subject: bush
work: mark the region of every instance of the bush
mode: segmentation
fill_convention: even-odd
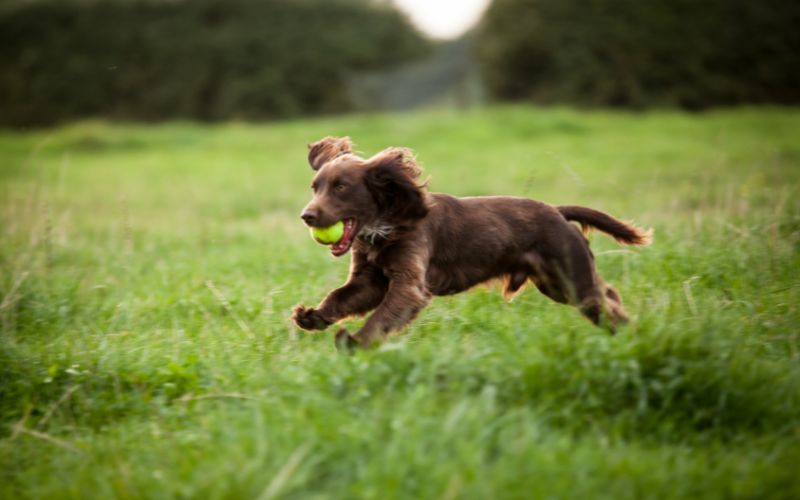
[[[658,106],[679,106],[692,109],[743,103],[776,103],[797,104],[800,100],[800,33],[800,3],[783,0],[750,1],[746,0],[661,0],[654,2],[630,0],[494,0],[480,28],[480,55],[490,93],[497,99],[525,100],[633,107]]]
[[[396,10],[360,0],[186,0],[174,2],[68,2],[48,0],[5,9],[0,18],[0,123],[8,125],[39,125],[88,116],[141,120],[176,118],[211,120],[234,118],[250,119],[271,118],[347,110],[350,105],[343,85],[350,72],[378,68],[419,56],[428,45]]]

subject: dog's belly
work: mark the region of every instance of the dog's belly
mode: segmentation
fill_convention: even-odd
[[[502,271],[494,272],[478,269],[473,269],[454,268],[448,266],[446,270],[436,265],[430,265],[426,274],[426,282],[428,290],[434,295],[438,296],[455,294],[469,289],[479,284],[504,275]]]

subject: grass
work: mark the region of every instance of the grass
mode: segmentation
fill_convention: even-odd
[[[0,132],[0,495],[5,498],[728,498],[797,498],[800,493],[800,251],[800,112],[792,109],[740,109],[693,115],[674,112],[635,114],[510,107],[468,111],[344,117],[266,125],[112,125],[92,121],[39,132]],[[603,235],[592,235],[598,269],[622,294],[634,322],[614,338],[591,326],[574,309],[556,305],[529,288],[508,305],[492,287],[434,301],[412,326],[380,348],[346,357],[335,353],[330,332],[306,335],[287,320],[294,303],[314,304],[346,276],[347,265],[310,240],[297,215],[309,196],[304,144],[328,134],[350,135],[367,154],[393,144],[414,147],[431,179],[431,188],[461,195],[510,194],[595,207],[655,229],[655,244],[645,249],[622,248]],[[345,322],[354,331],[360,320]]]

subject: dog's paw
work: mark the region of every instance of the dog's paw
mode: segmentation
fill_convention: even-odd
[[[338,351],[343,353],[348,354],[352,353],[356,348],[360,346],[359,342],[352,336],[349,333],[346,329],[340,329],[337,333],[335,337],[335,345]]]
[[[323,330],[332,324],[332,323],[321,316],[318,311],[312,308],[307,308],[302,305],[298,305],[293,309],[292,319],[297,326],[305,330],[313,331],[314,330]]]

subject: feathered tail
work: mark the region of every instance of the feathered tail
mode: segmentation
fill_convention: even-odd
[[[651,243],[652,239],[652,229],[644,230],[619,220],[604,213],[590,208],[578,206],[558,206],[557,209],[565,219],[579,223],[583,231],[587,232],[590,227],[595,228],[611,236],[620,243],[631,245],[647,245]]]

